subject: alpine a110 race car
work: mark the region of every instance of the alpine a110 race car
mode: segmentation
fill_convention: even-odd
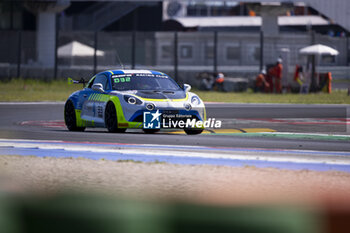
[[[71,94],[65,104],[64,111],[65,124],[70,131],[83,131],[87,127],[102,127],[107,128],[109,132],[125,132],[127,128],[142,129],[146,133],[153,133],[158,131],[162,128],[167,129],[178,128],[183,129],[188,134],[199,134],[203,131],[206,118],[206,113],[203,101],[195,94],[190,92],[191,86],[187,84],[182,88],[169,76],[161,72],[146,70],[110,70],[99,73],[91,78],[84,88]],[[82,83],[79,81],[69,80],[75,83]]]

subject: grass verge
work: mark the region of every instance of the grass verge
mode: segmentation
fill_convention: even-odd
[[[350,96],[347,95],[347,91],[341,90],[333,91],[332,94],[322,93],[298,94],[287,93],[285,94],[274,94],[258,93],[254,93],[251,91],[239,93],[232,92],[228,93],[219,92],[211,91],[200,91],[194,90],[194,92],[200,96],[204,101],[217,102],[223,102],[246,103],[275,103],[298,104],[350,104]]]
[[[73,92],[82,88],[82,85],[69,85],[67,81],[63,80],[47,82],[36,80],[14,79],[8,82],[0,82],[0,101],[28,101],[26,102],[35,101],[65,101],[69,96]]]
[[[335,91],[331,94],[321,93],[306,94],[302,95],[298,94],[274,94],[252,93],[251,91],[240,93],[235,93],[233,92],[227,93],[211,91],[206,91],[192,90],[196,93],[205,101],[214,102],[252,103],[287,103],[310,104],[350,104],[350,98],[345,90]],[[28,101],[26,102],[35,101],[65,101],[71,93],[82,88],[82,84],[76,85],[69,85],[66,80],[62,80],[47,82],[36,80],[14,79],[8,82],[0,82],[0,102],[13,101]]]

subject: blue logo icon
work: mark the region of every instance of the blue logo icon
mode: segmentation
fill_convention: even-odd
[[[161,127],[160,120],[161,112],[160,114],[158,109],[157,111],[144,112],[143,119],[143,128],[146,129],[160,129]]]

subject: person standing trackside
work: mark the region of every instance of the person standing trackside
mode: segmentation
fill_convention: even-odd
[[[270,89],[270,85],[269,84],[266,80],[266,71],[264,70],[262,70],[258,76],[256,78],[255,83],[255,87],[254,91],[257,92],[264,92],[268,93]]]
[[[278,58],[276,64],[274,68],[274,72],[273,72],[275,80],[275,88],[276,93],[282,93],[282,70],[283,72],[282,59],[280,58]]]
[[[218,73],[215,79],[214,88],[218,91],[225,91],[224,88],[224,74],[222,73]]]
[[[269,93],[273,93],[274,91],[274,85],[273,81],[274,73],[274,66],[269,68],[268,67],[268,71],[266,77],[265,76],[266,81],[269,85],[266,92]]]

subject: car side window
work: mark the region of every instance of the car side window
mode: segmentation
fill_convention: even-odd
[[[106,86],[104,89],[105,90],[110,90],[111,88],[110,89],[110,84],[108,79],[107,77]]]
[[[100,75],[97,75],[93,83],[93,84],[97,84],[98,83],[102,84],[104,90],[110,89],[109,88],[108,78],[103,74],[98,74]]]
[[[87,88],[91,88],[94,82],[95,78],[95,76],[93,76],[89,81],[87,85]]]

